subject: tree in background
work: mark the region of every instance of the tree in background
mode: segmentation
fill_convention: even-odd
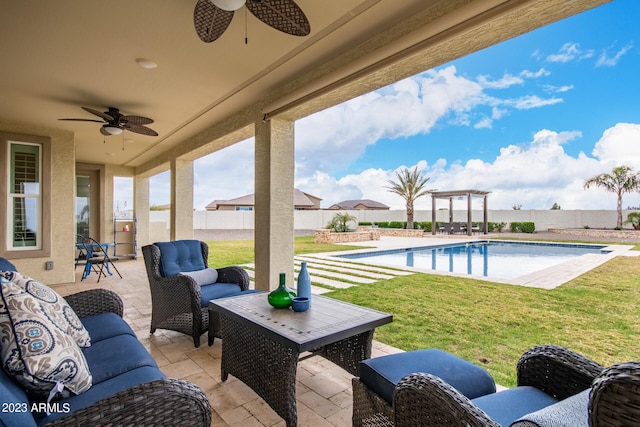
[[[603,173],[590,178],[584,183],[584,188],[587,189],[593,186],[604,188],[607,191],[617,194],[617,223],[616,228],[621,228],[623,223],[622,218],[622,195],[627,192],[632,192],[640,189],[640,181],[636,172],[631,167],[625,166],[619,166],[612,169],[612,174]]]
[[[414,201],[430,192],[424,188],[430,177],[425,176],[415,167],[412,171],[407,168],[395,172],[396,176],[395,180],[392,179],[387,181],[390,185],[386,187],[389,191],[402,197],[406,203],[407,225],[407,229],[414,229]]]
[[[332,230],[336,232],[347,232],[351,231],[349,226],[349,222],[357,221],[356,217],[351,215],[346,212],[338,212],[334,216],[327,225],[327,228]]]
[[[549,209],[552,210],[561,210],[561,206],[556,202],[554,202],[553,206]]]

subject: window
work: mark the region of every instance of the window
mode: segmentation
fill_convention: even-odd
[[[253,211],[253,207],[249,206],[236,206],[235,209],[237,211]]]
[[[6,208],[0,215],[0,223],[4,228],[6,237],[0,246],[0,256],[9,254],[15,258],[26,257],[49,256],[49,237],[50,232],[49,203],[44,199],[49,196],[50,179],[45,179],[48,175],[49,139],[29,136],[0,134],[0,151],[4,154],[0,163],[0,194],[6,202]]]
[[[9,229],[7,235],[9,239],[7,246],[8,250],[31,249],[41,249],[41,192],[40,188],[41,178],[41,145],[21,143],[9,141],[9,197],[8,206],[10,210],[8,214],[8,223]]]

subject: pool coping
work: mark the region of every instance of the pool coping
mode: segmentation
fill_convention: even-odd
[[[600,243],[575,243],[567,242],[566,245],[597,246],[608,252],[604,254],[586,254],[556,265],[526,275],[511,279],[488,278],[483,276],[454,273],[414,267],[400,266],[380,263],[376,265],[418,273],[457,277],[513,285],[551,290],[593,269],[618,256],[640,256],[640,251],[631,251],[634,245],[616,244],[608,245]],[[315,254],[318,258],[346,261],[337,255],[374,252],[385,250],[438,246],[462,243],[484,241],[503,241],[499,239],[487,239],[487,236],[482,235],[477,237],[470,236],[458,237],[405,238],[393,237],[381,237],[381,240],[362,242],[357,243],[363,246],[371,246],[371,248]],[[523,243],[562,243],[540,240],[527,240]],[[371,265],[371,263],[360,262],[356,259],[348,259],[348,263]],[[507,242],[513,242],[513,240],[503,240]]]

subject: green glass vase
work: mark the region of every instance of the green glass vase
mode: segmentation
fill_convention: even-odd
[[[276,308],[287,308],[291,306],[292,300],[296,295],[294,291],[286,287],[285,280],[285,274],[280,272],[279,280],[279,284],[278,288],[269,293],[268,298],[269,304]]]

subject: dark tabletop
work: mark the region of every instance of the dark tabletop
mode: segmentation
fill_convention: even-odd
[[[392,322],[392,315],[352,304],[316,295],[312,296],[311,308],[304,312],[295,312],[290,309],[276,309],[269,305],[267,299],[267,293],[256,293],[243,296],[212,300],[209,308],[246,326],[259,331],[275,341],[301,352],[311,350],[374,329],[378,326]]]

